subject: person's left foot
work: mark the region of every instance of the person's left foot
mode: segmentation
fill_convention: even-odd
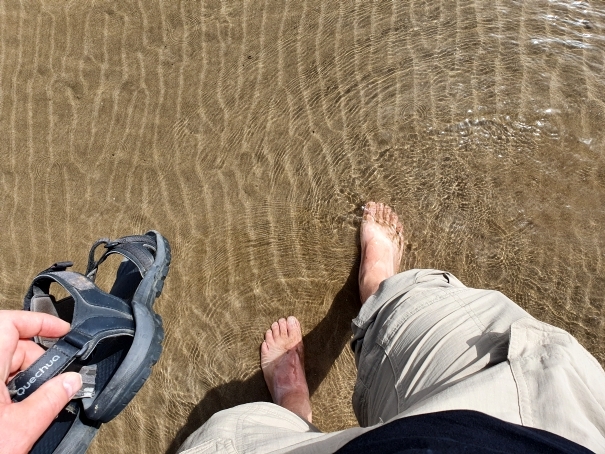
[[[261,346],[261,367],[266,382],[275,403],[291,411],[309,422],[313,421],[308,387],[304,370],[304,359],[301,327],[299,321],[291,315],[287,320],[283,318],[272,324],[271,328],[266,332],[264,341]]]

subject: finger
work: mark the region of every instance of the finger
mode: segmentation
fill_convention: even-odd
[[[48,337],[61,337],[69,332],[70,324],[53,315],[38,312],[24,311],[0,311],[0,319],[4,322],[12,322],[13,326],[17,329],[20,338],[30,338],[38,335]]]
[[[15,353],[20,338],[28,338],[36,335],[40,335],[48,337],[58,337],[62,336],[68,332],[70,324],[58,318],[48,314],[25,311],[0,311],[0,381],[5,382],[9,375],[11,368],[13,354]]]
[[[55,377],[44,384],[23,401],[11,405],[10,410],[12,414],[12,420],[27,422],[28,429],[26,433],[27,442],[31,447],[50,425],[58,414],[67,404],[73,396],[82,386],[82,380],[80,374],[73,372],[68,372]]]
[[[9,375],[11,368],[13,354],[15,353],[19,339],[19,333],[10,320],[4,320],[0,318],[0,380],[5,383]]]
[[[32,364],[44,353],[44,349],[32,341],[22,339],[18,341],[17,347],[12,359],[10,369],[10,375],[14,374],[19,371],[27,369]]]

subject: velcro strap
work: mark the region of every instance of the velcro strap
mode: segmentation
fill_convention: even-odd
[[[98,240],[93,246],[89,254],[89,259],[86,272],[86,276],[93,281],[95,280],[97,269],[111,254],[120,254],[135,264],[142,276],[150,269],[154,262],[154,256],[157,246],[155,240],[152,236],[144,235],[132,235],[112,241],[105,239]],[[97,261],[94,256],[96,248],[103,243],[106,250]]]
[[[82,376],[82,386],[80,390],[76,393],[72,399],[91,398],[95,396],[96,377],[97,371],[97,364],[92,364],[87,366],[82,366],[78,373]]]
[[[69,261],[64,261],[62,262],[57,262],[52,265],[48,268],[41,272],[64,271],[68,268],[73,266],[73,262]]]
[[[110,238],[101,238],[94,243],[91,248],[89,253],[89,257],[86,271],[85,275],[90,278],[94,281],[97,266],[102,262],[103,256],[97,261],[95,259],[95,253],[98,246],[102,244],[106,245],[110,242]],[[94,270],[94,274],[90,272]]]
[[[73,362],[80,350],[63,339],[60,339],[35,362],[27,370],[19,372],[7,385],[12,402],[18,402],[23,400],[34,392],[44,383],[62,372]]]

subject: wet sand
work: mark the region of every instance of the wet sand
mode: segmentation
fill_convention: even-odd
[[[570,331],[604,365],[605,230],[605,6],[578,1],[568,6],[554,1],[438,2],[427,0],[419,2],[78,2],[0,2],[0,190],[3,198],[0,219],[0,307],[18,309],[32,276],[57,260],[73,260],[77,271],[85,269],[88,247],[100,236],[116,237],[155,228],[165,235],[173,247],[173,265],[157,309],[166,323],[165,352],[146,385],[120,416],[103,427],[88,452],[174,452],[182,440],[216,411],[249,401],[270,399],[260,371],[258,350],[265,329],[280,316],[297,315],[303,327],[315,423],[326,432],[356,425],[350,401],[356,371],[348,345],[350,321],[360,306],[356,285],[358,209],[368,198],[388,202],[400,213],[408,236],[404,266],[448,269],[469,286],[499,289],[536,317]]]

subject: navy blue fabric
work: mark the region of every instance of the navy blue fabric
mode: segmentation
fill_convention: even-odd
[[[74,361],[79,349],[70,344],[61,338],[54,346],[43,354],[27,369],[22,371],[15,375],[7,385],[13,402],[18,402],[22,401],[30,395],[50,379],[62,372]]]
[[[455,410],[419,415],[398,419],[366,433],[350,441],[337,452],[343,454],[396,453],[517,453],[552,453],[585,454],[593,452],[584,447],[550,432],[509,423],[476,411],[462,410]]]

